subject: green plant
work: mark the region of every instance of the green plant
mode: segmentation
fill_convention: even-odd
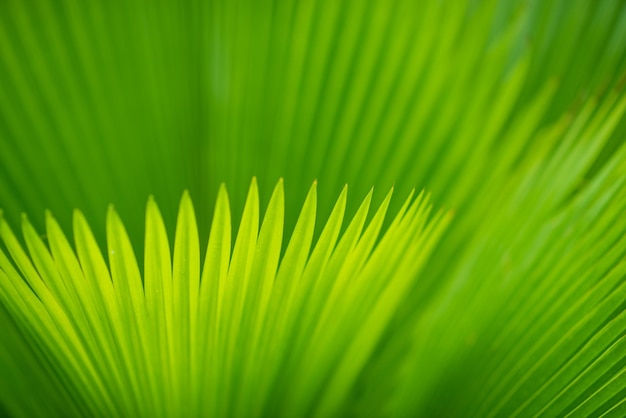
[[[626,7],[621,0],[479,1],[226,1],[24,2],[8,0],[0,4],[0,233],[0,411],[10,416],[622,416],[626,407],[625,236],[626,182],[625,109]],[[413,193],[417,185],[433,193]]]

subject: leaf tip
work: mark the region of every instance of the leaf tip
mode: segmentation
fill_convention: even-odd
[[[316,198],[317,194],[317,187],[318,183],[317,180],[314,180],[309,191],[308,196],[309,197]]]
[[[119,222],[119,216],[117,213],[113,204],[109,204],[107,211],[106,220],[107,225],[111,225],[114,223]]]
[[[147,202],[146,207],[147,212],[153,211],[154,209],[158,208],[158,206],[155,199],[153,195],[150,195],[148,198]]]
[[[52,213],[49,209],[47,209],[43,212],[45,213],[45,221],[47,229],[48,229],[54,224],[56,224],[56,221]]]
[[[258,201],[258,185],[257,181],[256,176],[253,176],[251,182],[248,194],[247,200],[250,201]]]
[[[73,211],[73,217],[72,215],[73,223],[74,225],[83,220],[84,216],[80,210],[76,208]]]
[[[180,209],[187,208],[192,205],[192,200],[189,192],[186,188],[181,196],[180,205]]]
[[[280,177],[277,182],[276,187],[275,185],[275,190],[282,189],[284,189],[284,181],[283,177]]]

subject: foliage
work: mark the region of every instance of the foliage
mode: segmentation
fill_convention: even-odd
[[[0,293],[0,412],[12,416],[417,416],[624,416],[626,407],[625,287],[626,125],[626,7],[621,0],[294,1],[290,0],[31,1],[5,0],[0,5]],[[414,195],[415,185],[433,192]]]

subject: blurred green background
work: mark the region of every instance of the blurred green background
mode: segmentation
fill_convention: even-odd
[[[149,194],[155,195],[171,228],[177,199],[188,188],[197,207],[202,232],[205,238],[218,183],[228,184],[237,220],[251,176],[258,175],[263,204],[279,176],[286,177],[288,226],[292,224],[312,180],[319,179],[322,220],[345,182],[351,185],[350,213],[372,185],[379,200],[394,183],[403,196],[412,187],[431,189],[437,202],[458,209],[463,207],[474,184],[489,176],[489,167],[499,150],[513,140],[508,132],[532,105],[542,107],[538,116],[528,116],[524,147],[530,147],[536,132],[567,115],[575,115],[586,98],[601,97],[621,79],[626,47],[626,10],[622,1],[557,0],[543,1],[299,1],[281,0],[185,1],[34,1],[4,0],[0,5],[0,202],[10,222],[17,224],[20,212],[25,212],[41,227],[44,209],[49,207],[68,229],[72,208],[81,208],[102,239],[106,205],[113,203],[127,223],[135,242],[141,242],[144,205]],[[465,178],[462,191],[454,184]]]

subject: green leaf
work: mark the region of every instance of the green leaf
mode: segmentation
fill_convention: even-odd
[[[444,0],[433,2],[382,1],[162,1],[155,5],[135,0],[98,2],[0,1],[0,238],[0,416],[623,416],[626,403],[624,336],[626,157],[626,4],[620,0]],[[411,195],[406,201],[383,194],[393,185],[395,196]],[[433,192],[414,197],[415,184]],[[448,207],[455,215],[433,211],[431,207]],[[199,254],[208,240],[204,264]],[[231,218],[242,221],[233,233]],[[64,237],[73,228],[73,244]]]
[[[423,194],[400,215],[377,245],[376,241],[389,205],[390,193],[361,236],[371,197],[370,193],[340,240],[339,236],[348,194],[345,187],[314,249],[310,252],[315,219],[316,187],[314,183],[284,257],[280,258],[284,216],[284,193],[282,179],[276,186],[259,230],[258,188],[253,180],[232,256],[230,252],[230,214],[226,189],[220,188],[203,274],[200,282],[199,241],[193,206],[187,192],[181,199],[172,264],[165,227],[154,199],[149,199],[146,211],[145,267],[142,275],[120,218],[111,206],[107,218],[109,268],[106,264],[80,211],[75,214],[76,256],[51,214],[46,215],[51,253],[25,218],[23,231],[30,256],[26,254],[4,220],[0,221],[0,233],[12,259],[0,252],[1,298],[16,326],[27,330],[24,343],[34,343],[51,365],[37,372],[37,379],[50,378],[49,373],[59,373],[77,411],[118,415],[156,411],[160,414],[197,413],[256,415],[271,411],[284,415],[314,411],[323,414],[341,411],[341,398],[354,384],[358,371],[364,368],[392,313],[397,309],[404,288],[417,277],[422,264],[412,260],[426,259],[443,226],[439,216],[430,223]],[[315,409],[310,402],[326,380],[340,386]],[[3,394],[13,411],[29,410],[24,398],[9,390]],[[351,352],[350,363],[336,370],[327,367]],[[22,376],[15,390],[26,388],[32,377]],[[339,288],[345,295],[345,304],[333,296]],[[331,294],[327,299],[318,287],[322,282]],[[356,287],[345,287],[348,274]],[[359,298],[368,301],[364,306],[351,302]],[[305,317],[309,332],[300,332]],[[288,387],[288,397],[275,393]],[[31,365],[39,360],[31,354]],[[338,330],[352,330],[339,336]],[[19,347],[19,339],[9,347]]]

